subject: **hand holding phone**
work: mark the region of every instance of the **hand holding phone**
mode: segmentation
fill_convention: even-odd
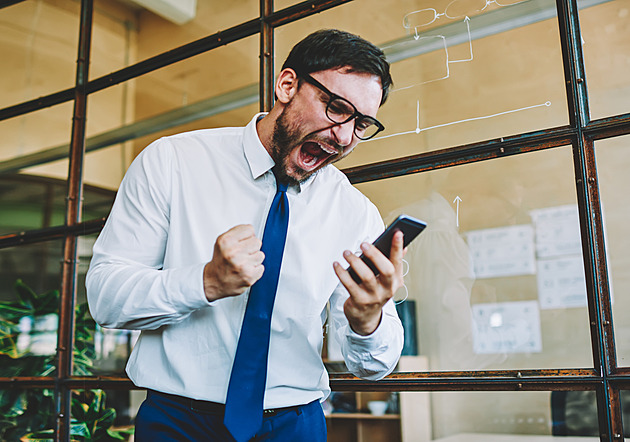
[[[391,223],[388,227],[372,244],[388,258],[390,254],[392,241],[394,233],[398,231],[402,231],[404,236],[403,239],[403,248],[408,246],[411,241],[417,237],[426,227],[426,223],[420,220],[414,218],[408,215],[402,214]],[[360,259],[362,259],[369,268],[378,276],[379,272],[375,265],[368,258],[361,254]],[[362,281],[350,266],[347,271],[358,285]]]

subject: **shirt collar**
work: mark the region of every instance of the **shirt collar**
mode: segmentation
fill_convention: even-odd
[[[244,151],[253,179],[257,180],[266,173],[271,171],[275,163],[262,143],[257,133],[256,124],[258,120],[264,117],[268,113],[258,113],[252,119],[245,128],[243,138]],[[311,185],[319,171],[311,176],[299,185],[289,187],[294,189],[299,193],[307,187]]]
[[[254,180],[258,179],[273,167],[275,163],[260,140],[257,132],[256,125],[257,121],[265,116],[267,113],[257,113],[252,119],[245,128],[243,137],[244,153]]]

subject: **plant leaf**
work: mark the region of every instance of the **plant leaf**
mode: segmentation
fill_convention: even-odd
[[[21,439],[21,441],[28,442],[48,442],[54,440],[54,430],[50,429],[46,430],[34,432],[24,435]]]
[[[91,435],[89,431],[88,427],[85,422],[75,422],[70,424],[70,435],[73,436],[85,437],[89,439],[91,439]]]
[[[28,287],[21,279],[17,279],[14,285],[14,288],[17,293],[20,300],[22,304],[32,306],[37,296],[33,290]]]

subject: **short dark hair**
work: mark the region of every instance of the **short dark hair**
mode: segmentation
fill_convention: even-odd
[[[373,74],[380,78],[382,89],[381,105],[386,102],[392,82],[388,63],[384,54],[381,49],[359,36],[343,31],[332,29],[323,29],[310,34],[294,46],[283,64],[282,69],[288,68],[295,69],[298,73],[307,74],[324,70],[340,68],[346,66],[350,67],[352,72]]]

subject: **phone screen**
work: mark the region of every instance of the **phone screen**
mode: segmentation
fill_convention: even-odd
[[[403,243],[403,247],[407,247],[426,227],[426,223],[418,219],[412,217],[408,215],[402,214],[391,223],[387,228],[372,244],[382,252],[385,256],[389,258],[391,248],[391,244],[394,233],[398,231],[402,231],[404,236]],[[377,276],[379,274],[378,270],[370,260],[362,254],[360,257]],[[350,267],[348,270],[355,282],[361,283],[360,277]]]

